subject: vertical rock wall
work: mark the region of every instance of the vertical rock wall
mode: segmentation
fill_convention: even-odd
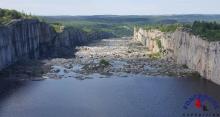
[[[21,19],[23,20],[15,20],[5,26],[1,26],[0,29],[0,70],[22,59],[36,59],[40,57],[57,57],[59,53],[65,53],[68,49],[72,54],[73,52],[73,47],[77,45],[80,45],[86,42],[87,42],[87,38],[84,33],[78,30],[74,29],[67,29],[62,32],[63,33],[58,33],[51,27],[47,24],[46,23],[31,19],[30,20],[26,19]]]
[[[1,69],[8,65],[14,61],[13,58],[15,51],[14,53],[14,48],[12,46],[12,35],[7,35],[12,33],[12,31],[7,28],[3,27],[0,27],[0,33],[1,31],[0,36],[0,69]]]
[[[39,47],[40,43],[44,38],[50,34],[50,32],[44,31],[41,30],[45,24],[43,23],[41,23],[37,20],[15,20],[17,21],[13,21],[9,24],[0,28],[0,69],[4,68],[8,66],[21,59],[27,58],[34,59],[38,58],[39,56]],[[49,26],[46,27],[49,28]]]
[[[176,60],[177,64],[184,64],[188,66],[191,69],[195,70],[199,72],[201,76],[214,82],[218,84],[220,84],[220,42],[210,42],[206,41],[199,37],[191,34],[185,31],[179,30],[176,31],[172,33],[164,33],[157,30],[152,30],[146,31],[140,28],[134,30],[134,39],[141,42],[153,53],[160,52],[161,48],[171,55]],[[162,48],[158,46],[158,39],[161,43]]]

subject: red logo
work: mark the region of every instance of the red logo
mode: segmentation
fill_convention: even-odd
[[[195,101],[195,107],[198,109],[202,109],[204,111],[208,111],[208,108],[206,104],[205,103],[204,101],[203,105],[201,101],[198,97]]]
[[[198,109],[200,109],[202,104],[201,103],[200,99],[197,98],[195,101],[195,107]]]

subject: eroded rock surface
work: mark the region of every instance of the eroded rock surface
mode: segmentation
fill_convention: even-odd
[[[198,72],[199,72],[199,74],[205,78],[210,80],[218,84],[220,84],[220,53],[220,42],[209,42],[201,38],[183,30],[178,30],[172,33],[165,33],[161,32],[158,30],[151,30],[147,31],[140,28],[141,29],[135,29],[134,35],[134,39],[142,43],[148,48],[151,53],[156,53],[160,51],[162,49],[166,51],[176,62],[177,64],[184,65],[188,66],[189,68]],[[158,46],[158,41],[160,41],[161,45],[160,44],[161,47]]]
[[[101,78],[105,78],[112,75],[119,76],[127,77],[129,75],[138,75],[149,76],[165,75],[181,77],[186,77],[189,73],[193,73],[185,67],[180,65],[176,65],[172,60],[158,59],[152,59],[148,57],[148,53],[147,48],[140,43],[134,41],[130,38],[117,38],[115,39],[103,39],[102,41],[98,41],[87,46],[81,46],[77,48],[76,57],[71,59],[54,59],[47,63],[51,65],[51,71],[44,75],[50,78],[72,78],[85,79],[98,77]],[[100,64],[103,60],[109,64],[106,65]]]

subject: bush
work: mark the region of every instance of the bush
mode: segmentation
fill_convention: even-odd
[[[109,62],[103,59],[101,59],[99,63],[100,66],[109,66],[111,64]]]
[[[158,37],[156,40],[157,45],[160,50],[162,49],[162,44],[160,39]]]
[[[149,54],[149,58],[152,59],[157,59],[161,58],[161,53],[159,52],[157,53]]]
[[[0,23],[1,25],[9,23],[11,20],[16,19],[24,19],[29,18],[27,19],[32,18],[36,18],[30,15],[24,14],[26,13],[21,13],[15,10],[1,9],[0,7]]]
[[[60,23],[51,23],[50,25],[54,28],[56,32],[62,32],[64,28],[64,26]]]

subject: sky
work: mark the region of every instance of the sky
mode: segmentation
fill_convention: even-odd
[[[27,13],[31,13],[33,15],[45,15],[49,16],[58,15],[162,15],[185,14],[220,14],[220,0],[0,0],[0,8],[14,9],[20,11]]]

